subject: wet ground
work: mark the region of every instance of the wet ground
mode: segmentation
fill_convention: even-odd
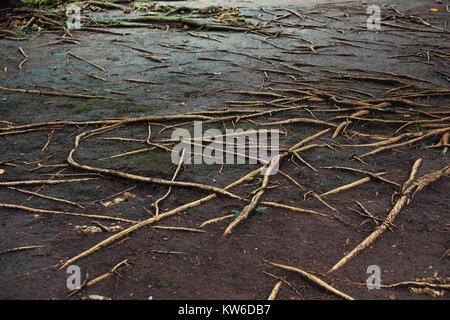
[[[91,281],[127,258],[127,263],[107,279],[79,291],[70,299],[80,299],[95,294],[115,299],[267,299],[277,280],[264,272],[285,278],[277,299],[333,299],[337,298],[292,272],[270,266],[269,261],[304,269],[356,299],[447,299],[447,291],[415,293],[407,286],[369,291],[365,285],[368,265],[379,265],[383,285],[423,278],[449,278],[449,179],[443,178],[420,191],[394,222],[395,226],[335,273],[325,273],[375,229],[377,223],[358,214],[355,200],[380,219],[384,219],[393,207],[392,194],[400,188],[374,179],[356,188],[324,197],[328,206],[305,193],[311,191],[320,194],[362,178],[365,174],[322,168],[328,166],[350,167],[373,172],[386,172],[383,177],[401,185],[408,179],[414,161],[423,158],[418,177],[448,165],[448,154],[436,147],[443,134],[362,158],[357,158],[375,147],[352,147],[348,145],[369,144],[408,132],[412,134],[448,127],[449,52],[448,31],[442,31],[449,16],[445,6],[424,1],[404,1],[395,7],[382,6],[379,0],[383,18],[398,12],[422,18],[437,27],[386,20],[378,32],[366,29],[366,5],[359,1],[335,3],[327,1],[259,1],[227,1],[223,7],[238,7],[242,16],[261,29],[256,32],[234,32],[192,29],[162,24],[144,28],[122,27],[140,14],[117,11],[85,13],[99,19],[113,17],[121,22],[107,33],[71,31],[78,44],[53,44],[62,34],[30,32],[28,41],[0,40],[0,85],[5,88],[36,90],[42,94],[0,91],[0,182],[91,177],[96,180],[49,185],[0,186],[0,203],[64,212],[73,212],[142,221],[156,213],[152,203],[166,194],[168,186],[135,181],[107,173],[70,166],[66,161],[78,134],[99,128],[84,121],[178,115],[218,110],[215,121],[203,125],[205,129],[259,129],[265,123],[300,118],[320,119],[339,124],[355,112],[369,108],[373,114],[360,116],[378,121],[354,120],[339,136],[332,138],[334,129],[313,142],[323,146],[300,152],[307,165],[291,155],[283,160],[280,169],[294,179],[296,183],[279,174],[272,177],[262,200],[317,211],[323,216],[297,212],[262,204],[226,238],[222,236],[233,217],[204,227],[198,232],[161,229],[156,226],[197,228],[210,219],[241,212],[248,203],[222,195],[138,230],[74,262]],[[0,253],[0,297],[4,299],[65,299],[69,291],[66,285],[68,274],[59,268],[40,269],[61,264],[111,236],[114,232],[85,233],[76,226],[113,226],[130,227],[130,223],[1,207],[0,250],[35,245],[44,247]],[[192,130],[191,119],[183,116],[171,121],[164,117],[135,121],[82,141],[74,154],[75,161],[87,166],[170,180],[177,167],[163,147],[120,157],[109,157],[146,148],[150,122],[152,143],[164,144],[176,126]],[[184,165],[175,179],[223,188],[261,165],[200,165]],[[287,148],[327,127],[309,123],[283,124],[263,127],[281,129],[281,148]],[[161,214],[212,194],[199,188],[174,187],[170,195],[160,203]],[[258,175],[230,191],[249,200],[262,182]],[[7,127],[61,120],[73,122],[69,124],[35,126],[13,134]],[[274,113],[239,121],[219,118],[228,114],[252,114],[269,110]],[[16,189],[30,191],[73,202],[63,203],[27,194]],[[190,2],[188,6],[208,7],[212,1]],[[17,49],[21,47],[29,59],[18,69],[25,56]],[[72,94],[93,95],[89,98],[68,97]],[[66,96],[47,95],[49,91],[63,92]],[[121,197],[115,205],[105,203]],[[407,123],[412,119],[426,122]],[[191,19],[204,19],[194,14]]]

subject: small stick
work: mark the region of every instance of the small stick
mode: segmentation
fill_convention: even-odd
[[[145,152],[154,150],[156,148],[154,147],[152,148],[146,148],[132,151],[118,154],[111,156],[98,159],[100,161],[117,158],[126,156],[133,155]]]
[[[90,281],[85,285],[87,286],[91,286],[103,280],[108,278],[113,274],[114,274],[117,269],[121,266],[125,264],[125,265],[129,266],[127,263],[128,259],[126,259],[119,263],[110,270],[104,274]]]
[[[20,70],[22,70],[22,66],[28,61],[28,57],[21,47],[18,48],[19,50],[25,58],[19,65],[18,68]]]
[[[351,210],[357,213],[361,216],[365,217],[370,218],[375,225],[378,226],[378,222],[384,222],[387,220],[381,219],[376,217],[372,214],[359,202],[355,200],[355,203],[365,212],[363,213],[362,213],[356,210],[349,208]],[[395,225],[390,222],[387,223],[389,224],[388,228],[393,232],[392,228],[391,227],[397,228]]]
[[[18,274],[14,277],[15,279],[28,276],[36,273],[48,270],[54,268],[56,268],[61,265],[61,263],[57,263],[57,264],[52,265],[28,272],[20,274]]]
[[[307,195],[310,194],[331,210],[336,212],[339,213],[339,211],[337,209],[330,205],[326,202],[318,195],[314,192],[312,191],[308,191],[308,192],[304,194],[304,199],[306,199]]]
[[[301,294],[291,283],[286,280],[286,277],[281,277],[265,271],[263,271],[263,273],[271,277],[280,281],[281,281],[287,285],[301,298],[302,298]]]
[[[319,132],[301,141],[290,148],[289,151],[295,152],[299,150],[298,149],[307,143],[308,143],[329,132],[331,130],[330,128]]]
[[[381,285],[381,287],[386,288],[392,288],[400,286],[412,286],[410,285],[418,286],[422,286],[434,288],[446,289],[450,289],[450,284],[437,284],[419,281],[403,281],[405,282],[401,282],[388,285]]]
[[[166,62],[159,58],[155,56],[151,55],[140,55],[138,56],[143,57],[152,61],[160,63],[166,63]]]
[[[349,120],[346,121],[341,123],[336,129],[333,135],[332,136],[333,139],[337,137],[342,129],[347,125],[351,124],[353,122]]]
[[[278,172],[289,180],[297,186],[303,190],[306,190],[306,188],[301,185],[293,178],[287,174],[280,170]]]
[[[315,276],[301,269],[288,266],[274,263],[273,262],[269,262],[271,265],[290,271],[298,273],[304,277],[305,278],[311,281],[330,292],[338,296],[347,300],[355,300],[355,299],[348,295],[336,289]]]
[[[275,202],[262,201],[261,204],[264,205],[281,208],[290,210],[296,212],[307,213],[321,216],[331,218],[333,219],[333,217],[328,215],[311,210],[307,209],[304,209],[296,207],[286,205]]]
[[[136,186],[132,186],[134,187],[131,187],[117,193],[102,199],[93,201],[93,202],[90,203],[93,204],[104,201],[117,196],[121,194],[132,190],[136,188]]]
[[[73,53],[70,50],[66,52],[73,57],[85,62],[102,71],[105,73],[108,71],[101,66],[87,60]]]
[[[345,185],[329,191],[322,194],[319,196],[321,197],[332,194],[335,194],[342,191],[347,190],[352,188],[363,184],[370,181],[371,179],[371,177],[365,177],[365,178],[358,180],[352,183],[348,184]]]
[[[335,124],[320,120],[313,119],[307,118],[294,118],[292,119],[284,120],[266,123],[262,123],[261,125],[265,126],[269,126],[286,124],[303,123],[307,123],[321,125],[327,126],[335,128],[338,126]]]
[[[318,172],[318,170],[316,169],[305,160],[295,151],[293,151],[293,153],[297,158],[299,160],[311,169],[316,172]]]
[[[7,187],[10,189],[18,191],[24,193],[29,194],[46,199],[47,199],[68,204],[79,207],[79,208],[84,209],[84,207],[76,203],[63,199],[47,196],[39,193],[26,190],[12,187]]]
[[[403,184],[402,191],[403,193],[409,187],[414,180],[418,170],[423,160],[422,158],[419,158],[414,164],[411,170],[410,176],[407,181]]]
[[[201,224],[198,228],[202,228],[210,224],[222,221],[228,219],[233,218],[234,216],[234,214],[230,214],[232,215],[228,215],[212,219],[206,221]]]
[[[75,179],[55,180],[30,180],[16,181],[12,181],[0,182],[0,186],[11,186],[24,185],[45,184],[60,184],[64,183],[81,182],[82,182],[99,179],[97,178],[79,178]]]
[[[41,152],[42,154],[45,151],[50,143],[51,140],[53,136],[53,134],[55,130],[54,129],[49,133],[47,142],[46,143],[42,149]]]
[[[415,143],[416,142],[424,139],[433,135],[446,132],[450,130],[450,126],[445,128],[433,130],[426,134],[410,140],[406,141],[406,142],[390,145],[378,148],[374,150],[359,156],[360,158],[376,154],[383,151]]]
[[[168,230],[183,231],[193,232],[202,233],[206,232],[207,231],[191,228],[179,227],[161,226],[153,226],[153,228],[160,229]]]
[[[268,167],[266,170],[261,187],[256,190],[259,190],[253,197],[250,203],[246,206],[235,220],[228,226],[223,234],[224,237],[229,235],[237,224],[246,219],[256,206],[260,198],[264,193],[269,181],[269,177],[276,166],[278,166],[282,158],[286,156],[289,152],[284,152],[286,153],[280,154],[273,158],[269,165],[265,165],[262,167]]]

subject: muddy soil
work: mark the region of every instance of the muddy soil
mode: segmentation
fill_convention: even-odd
[[[225,238],[223,232],[249,202],[218,194],[213,199],[142,228],[74,262],[90,281],[127,259],[111,276],[70,296],[73,301],[99,295],[113,299],[175,300],[182,299],[267,299],[278,280],[266,273],[285,279],[276,299],[289,300],[340,299],[295,273],[271,266],[269,261],[303,269],[356,299],[448,299],[448,292],[441,289],[414,292],[409,285],[370,291],[366,286],[369,265],[380,266],[382,285],[429,278],[449,280],[450,180],[445,176],[417,193],[384,234],[335,273],[327,271],[378,227],[390,212],[416,160],[423,158],[417,178],[449,165],[448,154],[438,145],[443,135],[434,135],[420,141],[359,158],[376,147],[351,145],[369,144],[408,132],[412,134],[448,127],[449,51],[448,32],[418,24],[381,25],[379,32],[366,29],[366,5],[359,1],[335,3],[324,1],[241,1],[227,1],[223,7],[237,7],[248,21],[278,34],[197,30],[161,25],[150,28],[108,28],[112,33],[71,31],[79,43],[51,44],[63,34],[41,32],[27,34],[28,40],[0,39],[0,85],[7,88],[37,90],[44,94],[0,91],[0,182],[51,179],[94,178],[83,182],[11,186],[0,186],[0,299],[67,299],[67,269],[60,265],[118,232],[104,227],[131,227],[127,222],[1,207],[5,204],[63,212],[71,212],[141,221],[155,214],[154,202],[165,195],[169,186],[138,181],[68,165],[68,157],[77,135],[100,127],[83,121],[175,115],[216,110],[277,111],[237,123],[235,119],[204,123],[203,129],[280,129],[280,148],[286,149],[328,127],[306,122],[267,126],[261,124],[298,118],[321,120],[339,125],[357,111],[369,108],[373,112],[354,119],[336,138],[331,137],[336,127],[313,142],[322,146],[301,151],[303,162],[291,154],[281,162],[280,170],[294,179],[296,184],[281,174],[273,175],[261,200],[311,210],[322,215],[303,213],[261,204]],[[163,147],[156,147],[147,153],[148,121],[137,121],[81,141],[73,159],[84,165],[142,176],[171,180],[177,166]],[[184,164],[175,180],[223,188],[262,165],[260,164]],[[383,18],[398,12],[422,18],[441,29],[450,16],[444,5],[423,1],[403,1],[393,8],[381,5],[386,1],[371,1],[381,6]],[[159,203],[160,215],[212,193],[198,188],[174,186],[169,196]],[[375,179],[354,188],[323,197],[326,205],[310,195],[309,190],[319,195],[367,176],[361,173],[323,167],[348,167],[378,173],[398,186]],[[194,129],[190,118],[171,121],[150,120],[152,142],[168,140],[175,128]],[[263,175],[258,175],[231,189],[233,193],[249,200],[261,184]],[[41,127],[12,134],[5,127],[62,120],[78,123]],[[139,12],[108,11],[85,14],[120,19],[139,16]],[[202,8],[217,3],[204,0],[170,4]],[[97,96],[90,98],[46,95],[50,91]],[[27,194],[17,188],[72,202],[64,203]],[[145,49],[162,61],[147,58],[131,47]],[[229,215],[233,217],[199,228],[207,220]],[[361,209],[355,201],[360,202],[377,220],[361,216]],[[298,100],[277,101],[278,97],[261,95],[263,91]],[[3,251],[24,246],[43,246],[38,248],[8,252]],[[392,98],[388,106],[379,106],[375,99]],[[101,232],[84,232],[79,226],[98,227]],[[193,228],[200,232],[165,229],[161,227]],[[351,107],[344,99],[367,103]],[[396,91],[405,94],[402,101],[394,100]],[[439,127],[423,125],[434,118]],[[19,46],[29,59],[18,69],[24,58]],[[329,92],[333,95],[320,95],[317,90]],[[427,95],[432,88],[442,92]],[[111,157],[133,151],[129,156]],[[85,59],[73,58],[68,51]]]

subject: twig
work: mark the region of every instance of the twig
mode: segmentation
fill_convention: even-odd
[[[271,292],[268,298],[266,299],[269,300],[275,300],[276,297],[280,289],[282,284],[283,284],[283,280],[282,282],[281,280],[277,282]]]
[[[319,196],[322,197],[327,195],[334,194],[335,194],[342,191],[350,189],[354,187],[356,187],[370,181],[372,179],[369,177],[365,177],[365,178],[358,180],[354,182],[337,188],[324,193]]]
[[[73,57],[85,62],[102,71],[105,73],[108,71],[101,66],[87,60],[75,54],[70,51],[67,51],[68,54]]]
[[[29,194],[46,199],[48,199],[50,200],[64,203],[79,207],[79,208],[84,209],[84,207],[74,202],[63,199],[47,196],[39,193],[26,190],[12,187],[7,187],[10,189],[19,191],[24,193]]]
[[[78,178],[80,179],[75,179],[55,180],[30,180],[16,181],[12,181],[0,182],[0,186],[12,186],[25,185],[46,184],[60,184],[64,183],[81,182],[82,182],[99,179],[97,178]]]
[[[158,229],[168,230],[181,231],[194,232],[199,233],[203,233],[207,231],[192,228],[180,227],[162,226],[153,226],[153,228]]]
[[[288,266],[274,263],[273,262],[269,262],[271,265],[290,271],[298,273],[304,277],[305,278],[311,281],[330,292],[338,296],[347,300],[355,300],[355,299],[348,295],[336,289],[315,276],[301,269]]]
[[[0,252],[0,254],[3,254],[18,251],[31,249],[38,248],[42,248],[46,246],[42,245],[35,245],[33,246],[26,246],[13,248],[5,250]]]
[[[210,224],[222,221],[228,219],[233,218],[234,216],[234,214],[230,214],[232,215],[228,215],[212,219],[206,221],[201,224],[198,228],[202,228]]]
[[[133,224],[137,224],[137,221],[121,218],[112,217],[108,216],[94,215],[78,213],[61,211],[48,210],[28,207],[20,205],[10,204],[4,203],[0,203],[0,208],[4,208],[17,209],[30,212],[39,213],[51,214],[64,215],[78,216],[83,217],[95,219],[99,219],[119,221]]]

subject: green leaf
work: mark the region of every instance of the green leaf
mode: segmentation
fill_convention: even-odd
[[[266,207],[258,206],[256,210],[256,212],[260,213],[264,213],[266,211]]]

